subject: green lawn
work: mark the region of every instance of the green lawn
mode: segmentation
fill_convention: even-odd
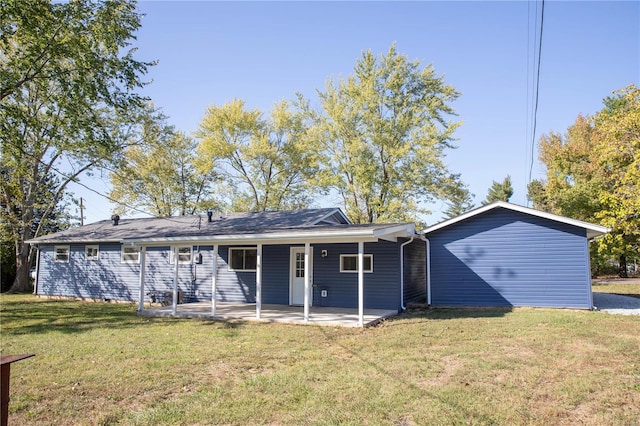
[[[614,283],[610,283],[594,284],[592,288],[594,292],[610,293],[624,295],[633,297],[640,298],[640,284],[636,284],[634,283],[630,284],[622,282],[618,282]]]
[[[330,328],[276,324],[218,322],[137,317],[134,305],[105,304],[47,300],[23,295],[1,295],[1,353],[35,352],[38,356],[13,365],[10,424],[120,424],[143,425],[170,424],[367,424],[371,425],[452,424],[636,424],[640,418],[640,317],[616,316],[600,312],[541,309],[443,309],[405,314],[368,329]]]

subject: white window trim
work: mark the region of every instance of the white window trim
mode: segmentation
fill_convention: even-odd
[[[99,249],[99,245],[86,245],[85,248],[85,256],[86,260],[91,260],[96,261],[94,260],[99,260],[99,255],[100,251]],[[89,251],[90,249],[94,249],[96,250],[96,254],[95,256],[91,256],[89,255]]]
[[[170,249],[169,263],[174,264],[175,251],[176,247],[178,251],[178,260],[179,258],[178,264],[189,264],[192,262],[193,258],[193,247],[191,246],[171,246]],[[187,260],[180,260],[181,253],[180,252],[181,249],[188,249],[189,251],[189,259]],[[187,253],[183,253],[181,254],[185,254]]]
[[[341,254],[340,257],[340,272],[343,273],[358,273],[358,269],[352,270],[344,270],[343,267],[343,258],[358,258],[358,254]],[[373,273],[373,264],[374,266],[373,258],[373,254],[364,254],[363,256],[366,258],[370,258],[371,260],[371,268],[370,270],[364,269],[363,272],[366,273]]]
[[[231,265],[232,253],[232,251],[239,250],[245,251],[248,250],[253,250],[257,252],[257,248],[255,247],[230,247],[228,250],[228,271],[247,272],[255,272],[258,270],[256,269],[233,269]]]
[[[138,264],[140,261],[140,252],[136,247],[132,247],[127,245],[122,245],[121,248],[121,263],[125,263]],[[137,252],[137,256],[135,260],[125,259],[125,250],[128,249],[134,249],[136,254]],[[128,254],[132,254],[134,253],[130,253]]]
[[[54,261],[58,263],[69,263],[70,257],[70,246],[68,245],[55,245],[54,248],[54,254],[53,252],[54,257]],[[64,250],[66,250],[67,256],[66,255],[66,260],[62,260],[58,259],[58,251],[59,249]]]

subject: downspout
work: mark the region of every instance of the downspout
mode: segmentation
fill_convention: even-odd
[[[427,289],[426,287],[427,293],[427,305],[430,306],[431,304],[431,278],[430,274],[431,270],[430,265],[430,241],[423,235],[425,234],[420,234],[420,238],[425,241],[426,249],[426,259]]]
[[[409,240],[401,244],[400,249],[400,275],[401,273],[400,282],[400,294],[401,308],[404,312],[406,309],[404,302],[404,247],[414,241],[414,236],[413,234]]]
[[[37,295],[38,282],[39,278],[39,266],[40,254],[39,245],[36,245],[36,264],[35,273],[34,284],[33,295]]]

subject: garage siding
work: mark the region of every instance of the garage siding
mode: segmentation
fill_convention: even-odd
[[[431,288],[433,305],[506,306],[527,306],[581,308],[591,309],[592,305],[588,245],[585,229],[503,208],[496,208],[427,234],[431,244]]]

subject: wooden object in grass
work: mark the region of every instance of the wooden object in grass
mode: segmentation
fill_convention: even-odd
[[[35,354],[28,354],[8,355],[0,354],[0,409],[1,413],[0,420],[0,426],[6,426],[8,423],[8,406],[10,398],[9,396],[10,384],[10,368],[12,363],[35,356]]]

